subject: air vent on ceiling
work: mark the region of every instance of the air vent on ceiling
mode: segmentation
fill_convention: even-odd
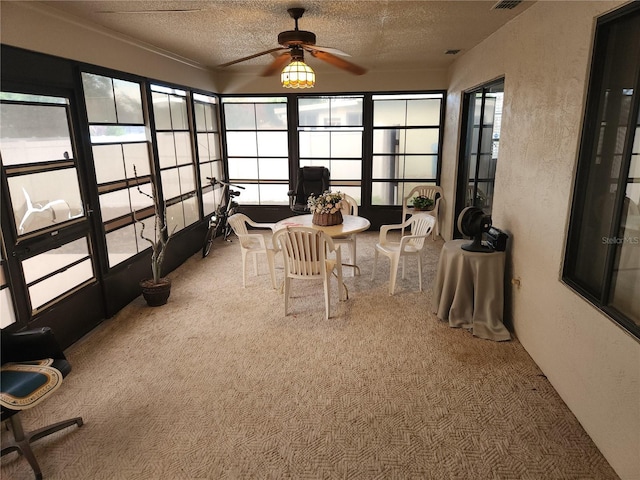
[[[445,53],[447,55],[455,55],[457,54],[462,50],[458,49],[448,49],[450,50],[446,50]]]
[[[500,0],[491,8],[494,9],[513,9],[522,3],[522,0]]]

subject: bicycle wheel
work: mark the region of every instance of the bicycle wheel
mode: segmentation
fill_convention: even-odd
[[[224,240],[227,241],[231,242],[231,240],[229,238],[229,237],[233,231],[230,225],[227,224],[224,229]]]
[[[221,235],[224,231],[224,227],[222,219],[218,217],[217,221],[209,227],[209,231],[207,231],[207,236],[205,239],[204,245],[202,247],[202,258],[206,257],[209,253],[214,240]]]
[[[209,227],[209,228],[206,234],[205,239],[202,250],[202,258],[205,258],[210,252],[212,245],[213,241],[216,236],[217,225],[213,225]]]

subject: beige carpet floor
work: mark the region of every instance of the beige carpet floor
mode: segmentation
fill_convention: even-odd
[[[331,318],[325,321],[321,287],[316,283],[295,282],[291,313],[285,317],[283,296],[270,288],[264,260],[258,277],[250,276],[246,290],[241,287],[239,243],[216,243],[208,259],[195,255],[171,275],[173,288],[168,305],[150,309],[140,297],[66,351],[74,369],[52,399],[25,413],[24,424],[29,429],[81,414],[86,425],[70,428],[35,443],[34,449],[46,479],[118,480],[165,479],[616,479],[615,473],[517,340],[499,343],[473,337],[468,331],[451,328],[430,314],[431,287],[442,242],[430,242],[424,277],[425,291],[418,293],[416,267],[408,265],[406,280],[399,279],[395,297],[387,294],[388,260],[380,261],[375,281],[370,278],[376,231],[359,235],[358,258],[363,275],[355,277],[346,269],[350,300],[339,304],[334,281]],[[32,473],[26,461],[14,453],[2,457],[1,479],[32,479]]]

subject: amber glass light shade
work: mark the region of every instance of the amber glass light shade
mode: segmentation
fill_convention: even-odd
[[[315,83],[315,73],[311,68],[302,61],[298,60],[294,60],[284,68],[281,74],[281,78],[282,86],[286,88],[312,88]]]

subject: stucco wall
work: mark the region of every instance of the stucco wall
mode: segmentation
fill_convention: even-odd
[[[640,478],[640,343],[563,284],[560,279],[567,227],[591,56],[595,19],[625,2],[542,2],[537,3],[478,46],[458,59],[450,70],[445,131],[443,184],[445,191],[453,192],[457,165],[461,101],[464,91],[501,76],[505,76],[505,96],[492,222],[511,234],[509,276],[521,278],[520,289],[510,286],[512,321],[516,335],[623,480]],[[444,231],[451,237],[453,217],[449,211]]]
[[[54,9],[30,2],[10,2],[2,1],[0,5],[0,40],[4,44],[106,67],[155,79],[210,91],[216,91],[215,75],[209,70],[187,59],[178,56],[121,36],[117,36],[107,30],[58,13]]]

